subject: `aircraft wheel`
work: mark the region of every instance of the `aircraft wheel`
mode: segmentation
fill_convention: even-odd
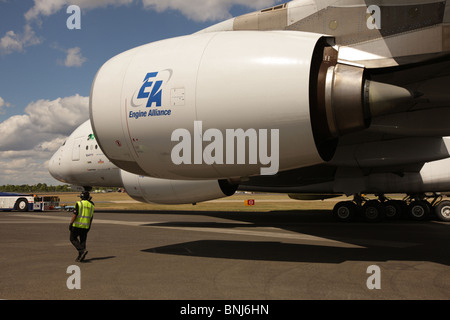
[[[440,202],[435,206],[435,210],[436,214],[441,221],[450,222],[450,201],[446,200]]]
[[[384,203],[385,217],[390,220],[393,220],[400,219],[403,213],[403,207],[404,205],[403,201],[395,200],[389,200]]]
[[[350,201],[344,201],[336,204],[333,210],[333,215],[338,221],[345,222],[349,222],[354,220],[357,212],[357,205],[354,203]]]
[[[23,212],[29,211],[28,210],[28,201],[25,199],[21,198],[19,199],[18,199],[15,205],[16,210]]]
[[[369,200],[363,205],[362,210],[362,215],[367,222],[379,222],[383,220],[384,216],[384,207],[382,203],[381,203],[377,200]]]
[[[409,215],[412,220],[420,221],[424,221],[425,220],[429,217],[430,211],[430,206],[428,202],[423,200],[418,200],[420,201],[414,201],[409,204],[408,209]]]

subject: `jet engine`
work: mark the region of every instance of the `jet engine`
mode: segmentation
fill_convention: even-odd
[[[323,163],[333,157],[340,136],[367,128],[372,116],[390,112],[412,99],[408,90],[367,80],[364,68],[338,63],[338,51],[333,45],[333,39],[319,34],[288,31],[240,31],[196,34],[152,43],[130,50],[111,59],[98,72],[92,86],[90,101],[90,115],[95,135],[105,154],[116,166],[133,173],[158,178],[184,180],[214,180],[227,179],[234,181],[256,175],[271,175],[281,171]]]
[[[232,185],[225,180],[217,181],[210,180],[200,181],[179,181],[147,177],[135,175],[121,170],[121,175],[124,187],[129,196],[138,201],[161,204],[185,204],[194,203],[217,199],[233,195],[237,189],[237,185]]]

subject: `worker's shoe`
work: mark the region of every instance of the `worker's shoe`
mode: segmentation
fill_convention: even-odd
[[[80,260],[83,254],[83,252],[79,252],[78,256],[75,261],[78,262],[82,261]]]
[[[89,251],[84,251],[81,256],[79,261],[82,262],[83,262],[88,252]]]

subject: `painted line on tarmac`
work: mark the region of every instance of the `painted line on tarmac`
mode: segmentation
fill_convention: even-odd
[[[146,222],[140,221],[124,221],[116,220],[96,219],[94,216],[94,224],[110,224],[115,225],[134,226],[151,225],[151,224],[166,223],[163,221],[154,222],[144,221]],[[70,223],[71,216],[64,217],[60,217],[40,215],[18,214],[14,216],[17,217],[32,218],[41,219],[54,220],[53,223]],[[41,223],[34,220],[14,220],[18,223]],[[0,224],[4,222],[9,223],[6,221],[0,221]],[[10,222],[13,223],[15,222]]]

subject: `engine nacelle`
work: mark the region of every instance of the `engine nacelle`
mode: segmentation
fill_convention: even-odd
[[[238,186],[229,184],[226,180],[216,181],[211,180],[199,181],[182,181],[162,179],[140,176],[126,172],[121,169],[121,174],[124,187],[130,197],[138,201],[161,204],[187,204],[200,202],[217,199],[233,195],[236,191]]]
[[[133,49],[111,59],[99,70],[92,87],[90,103],[90,114],[93,128],[98,141],[106,156],[119,167],[132,173],[159,178],[184,180],[207,179],[238,179],[255,175],[266,174],[322,163],[331,159],[336,149],[336,138],[346,133],[367,128],[370,118],[369,100],[376,104],[380,100],[378,95],[370,96],[363,69],[337,64],[337,51],[330,46],[331,39],[318,34],[286,31],[269,32],[243,31],[199,34],[156,42]]]

